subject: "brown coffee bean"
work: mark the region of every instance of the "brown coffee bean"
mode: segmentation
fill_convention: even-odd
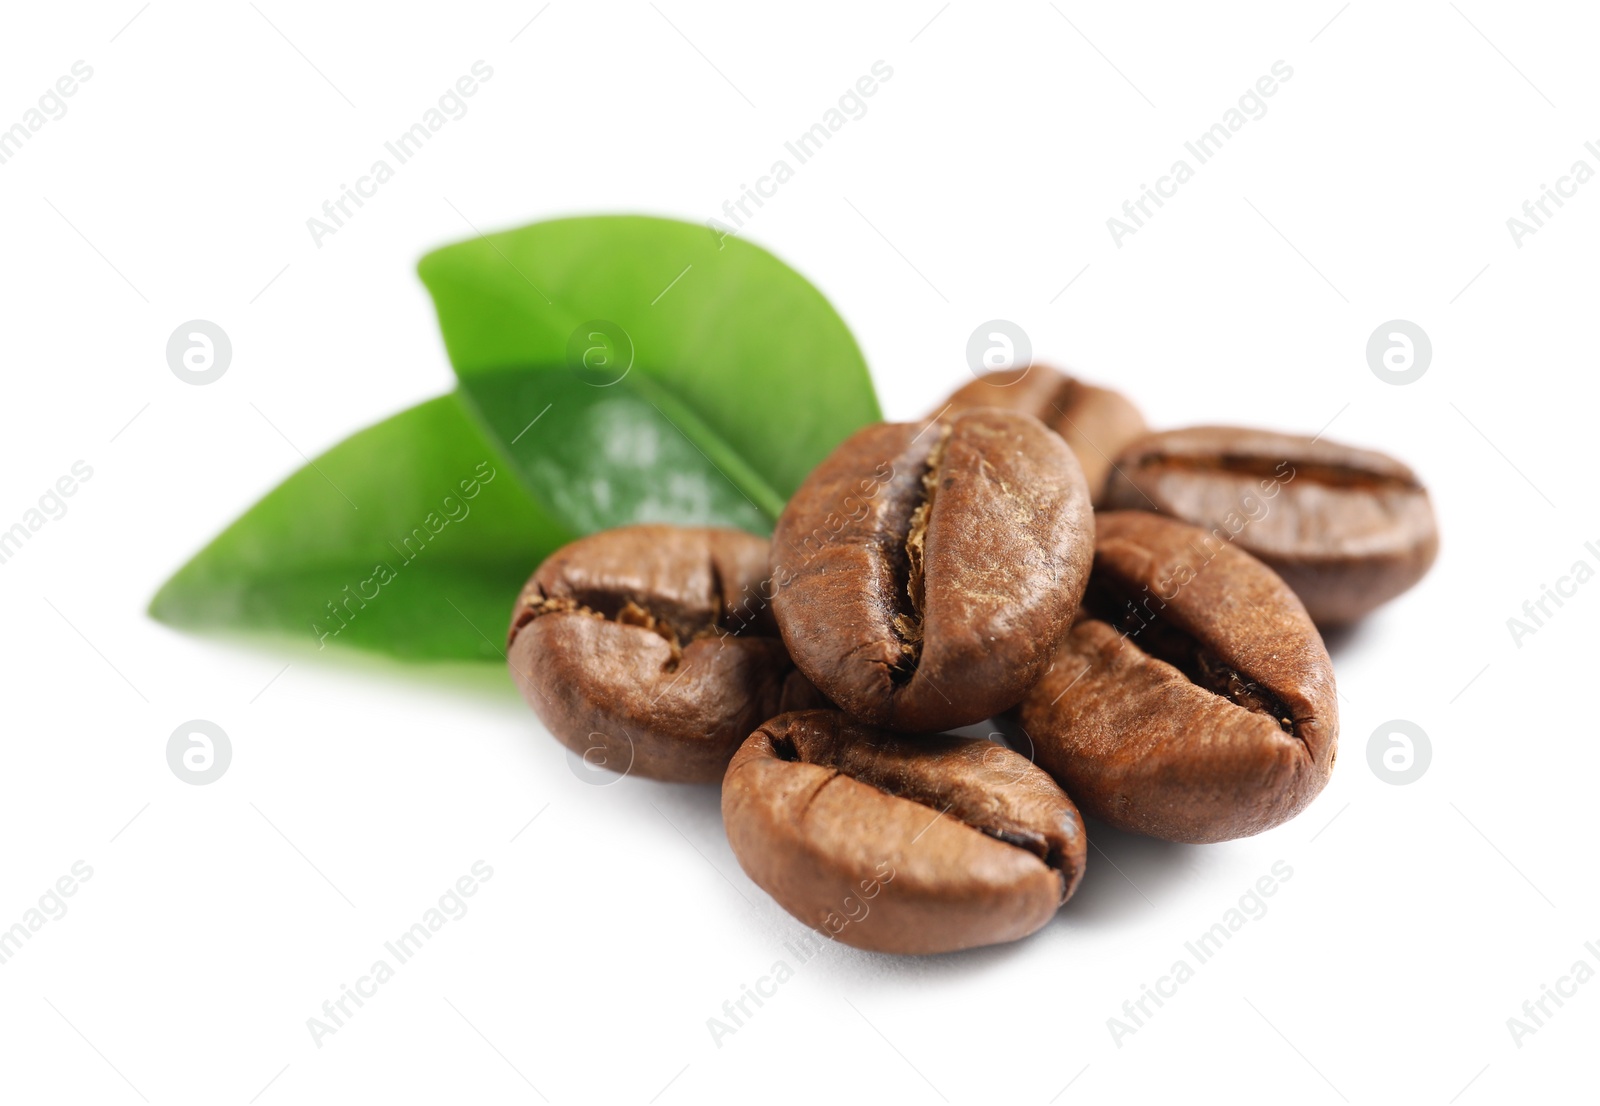
[[[1242,428],[1198,427],[1148,435],[1122,451],[1109,484],[1106,503],[1110,508],[1160,511],[1212,531],[1265,561],[1290,585],[1320,626],[1348,623],[1411,587],[1428,571],[1438,551],[1438,530],[1428,494],[1412,470],[1388,455],[1317,439]]]
[[[856,948],[895,953],[937,953],[1019,939],[1041,928],[1075,890],[1085,866],[1087,838],[1073,802],[1046,774],[1015,752],[983,739],[902,736],[860,724],[835,711],[808,711],[775,717],[750,736],[734,757],[724,781],[722,811],[729,839],[744,871],[801,922]]]
[[[975,407],[992,406],[1031,414],[1063,437],[1081,464],[1094,505],[1101,505],[1113,458],[1127,445],[1147,432],[1146,422],[1134,404],[1120,393],[1076,380],[1052,368],[1035,364],[1026,369],[989,373],[961,387],[931,412],[934,417],[945,411],[947,417]]]
[[[977,722],[1016,703],[1037,678],[1070,621],[1086,580],[1094,527],[1081,469],[1063,441],[1030,416],[983,407],[937,424],[873,424],[850,437],[809,476],[782,513],[773,541],[774,613],[795,663],[830,700],[861,720],[908,732],[928,733]]]
[[[517,601],[509,636],[508,661],[525,697],[557,739],[591,763],[655,779],[692,782],[719,780],[733,752],[757,724],[785,710],[828,705],[790,662],[764,599],[768,542],[737,530],[640,525],[596,533],[561,548],[542,563]]]
[[[1213,842],[1255,834],[1292,818],[1323,789],[1334,762],[1338,729],[1336,692],[1330,659],[1302,604],[1272,571],[1242,550],[1200,529],[1148,512],[1099,513],[1094,568],[1079,620],[1056,654],[1052,668],[1013,713],[1041,766],[1068,790],[1086,814],[1121,829],[1175,841]]]

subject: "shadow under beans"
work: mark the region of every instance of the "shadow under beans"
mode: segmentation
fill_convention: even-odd
[[[1329,653],[1331,659],[1337,660],[1341,655],[1359,650],[1375,639],[1377,631],[1373,626],[1371,618],[1333,626],[1319,627],[1323,642]]]
[[[777,956],[799,969],[796,950],[815,949],[804,961],[806,971],[816,970],[854,981],[870,975],[946,980],[984,972],[1009,958],[1025,954],[1026,940],[950,953],[918,955],[880,953],[857,949],[808,926],[782,909],[767,893],[744,874],[725,837],[720,813],[720,784],[681,784],[639,779],[628,791],[627,801],[647,810],[651,804],[672,826],[661,826],[666,835],[683,834],[708,863],[715,867],[754,908],[748,923],[763,931]]]
[[[1090,848],[1084,878],[1075,894],[1043,929],[1026,939],[954,952],[926,955],[901,955],[858,950],[835,940],[827,943],[825,957],[814,960],[838,980],[856,982],[868,977],[944,983],[989,973],[1012,959],[1033,955],[1029,947],[1049,933],[1052,927],[1127,927],[1132,920],[1159,907],[1192,874],[1205,847],[1167,842],[1124,832],[1093,821],[1087,823]],[[800,922],[786,915],[779,935],[793,944],[802,941],[810,931]]]
[[[405,660],[348,646],[335,646],[322,649],[298,636],[268,632],[210,630],[198,635],[186,631],[182,634],[260,659],[266,671],[312,668],[409,688],[420,687],[508,708],[523,701],[503,660]]]
[[[1157,909],[1193,872],[1205,847],[1167,842],[1125,832],[1091,821],[1087,826],[1090,847],[1085,876],[1076,893],[1038,936],[1044,935],[1051,926],[1085,927],[1124,926],[1142,914]],[[650,803],[748,898],[773,907],[770,912],[758,909],[750,922],[765,929],[786,960],[820,934],[775,906],[764,891],[745,876],[722,834],[718,784],[683,785],[641,780],[630,792],[629,802]],[[841,940],[824,938],[818,952],[805,960],[842,980],[872,976],[944,982],[988,972],[1014,957],[1029,955],[1030,939],[948,953],[921,955],[877,953],[851,947]]]
[[[1158,908],[1195,871],[1206,846],[1170,842],[1118,830],[1097,821],[1085,819],[1089,846],[1084,877],[1076,893],[1063,907],[1051,924],[1067,923],[1076,926],[1126,925],[1133,917]]]
[[[841,980],[871,976],[944,982],[988,972],[1014,957],[1028,955],[1029,939],[955,952],[927,955],[902,955],[866,951],[829,938],[786,913],[742,871],[726,839],[722,823],[720,783],[680,784],[600,773],[602,777],[621,786],[598,788],[647,818],[662,817],[661,833],[668,838],[682,837],[753,909],[748,923],[765,932],[776,953],[786,960],[813,944],[818,949],[803,962]],[[1075,894],[1037,937],[1047,935],[1051,926],[1082,927],[1123,926],[1158,908],[1197,871],[1205,847],[1167,842],[1118,830],[1088,819],[1089,849],[1084,878]],[[991,721],[968,728],[973,737],[997,737],[999,728]]]
[[[827,952],[827,963],[840,980],[858,984],[863,978],[874,976],[885,979],[939,982],[959,981],[967,977],[988,974],[1007,961],[1028,955],[1030,940],[1026,939],[953,952],[914,955],[872,952],[851,947],[839,941],[830,942]],[[804,937],[806,927],[794,920],[793,927],[798,937]]]
[[[1194,867],[1201,847],[1165,841],[1128,832],[1085,818],[1089,845],[1084,878],[1053,924],[1059,924],[1063,915],[1076,924],[1096,925],[1102,922],[1126,922],[1130,912],[1150,910]],[[1033,739],[1010,715],[989,719],[975,735],[1003,742],[1031,762],[1037,762]]]
[[[669,782],[639,777],[628,777],[636,786],[632,788],[633,800],[647,808],[652,805],[678,828],[688,831],[691,826],[703,827],[714,821],[718,838],[725,841],[721,826],[721,782],[691,783]]]

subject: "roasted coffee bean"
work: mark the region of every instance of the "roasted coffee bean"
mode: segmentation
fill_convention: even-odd
[[[863,721],[909,732],[929,733],[977,722],[1016,703],[1037,678],[1069,624],[1086,580],[1092,549],[1093,521],[1081,469],[1064,442],[1029,415],[982,407],[937,424],[875,424],[852,435],[811,474],[782,513],[772,543],[773,610],[794,662],[830,700]]]
[[[1086,814],[1121,829],[1175,841],[1213,842],[1255,834],[1292,818],[1323,789],[1334,762],[1337,739],[1336,691],[1330,658],[1302,604],[1276,575],[1253,556],[1205,531],[1149,512],[1099,513],[1094,568],[1079,620],[1058,651],[1051,669],[1012,714],[1037,760],[1071,795]]]
[[[1412,470],[1390,456],[1328,441],[1265,431],[1224,427],[1200,427],[1148,435],[1121,452],[1107,492],[1109,508],[1160,511],[1209,530],[1265,561],[1291,586],[1319,626],[1348,623],[1411,587],[1429,570],[1439,548],[1437,527],[1429,496]]]
[[[1083,469],[1093,504],[1101,505],[1112,461],[1125,446],[1147,432],[1145,421],[1133,403],[1118,392],[1084,383],[1054,369],[1037,364],[1024,369],[990,373],[960,388],[930,414],[945,412],[947,417],[975,407],[990,406],[1029,413],[1062,436],[1074,453]]]
[[[828,704],[792,666],[765,601],[768,542],[737,530],[640,525],[596,533],[561,548],[541,565],[518,598],[509,635],[508,661],[524,696],[557,738],[590,763],[656,779],[691,782],[719,780],[735,750],[758,724],[782,711]]]
[[[730,764],[723,786],[722,813],[732,847],[746,873],[801,922],[856,948],[895,953],[937,953],[1019,939],[1041,928],[1074,891],[1084,870],[1087,842],[1080,817],[1070,798],[1040,769],[1005,747],[978,738],[903,736],[856,723],[837,711],[806,711],[773,718],[748,738]]]

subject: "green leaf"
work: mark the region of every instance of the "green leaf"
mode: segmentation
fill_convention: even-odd
[[[293,474],[213,540],[163,586],[151,603],[152,616],[178,626],[283,631],[327,644],[352,644],[407,659],[502,659],[505,630],[517,592],[542,558],[572,537],[535,504],[457,394],[423,403],[355,434]]]
[[[844,323],[815,288],[764,250],[690,224],[640,217],[604,217],[554,221],[449,247],[424,257],[419,270],[434,299],[462,389],[363,430],[306,466],[261,500],[172,577],[151,602],[151,615],[178,626],[281,631],[415,659],[500,658],[505,627],[517,590],[542,558],[576,535],[637,520],[718,523],[766,532],[803,477],[849,432],[881,417],[861,354]]]
[[[628,522],[664,521],[685,524],[729,525],[767,534],[785,502],[748,463],[683,404],[646,376],[631,376],[608,388],[595,388],[566,372],[506,370],[472,375],[461,387],[515,462],[529,490],[571,529],[584,534]],[[530,428],[527,412],[546,414]]]
[[[771,253],[697,225],[640,216],[601,216],[546,222],[449,246],[423,257],[418,270],[434,299],[449,356],[476,409],[514,461],[531,492],[554,518],[577,533],[640,521],[727,524],[764,533],[803,478],[850,432],[881,417],[862,355],[844,322],[816,289]]]

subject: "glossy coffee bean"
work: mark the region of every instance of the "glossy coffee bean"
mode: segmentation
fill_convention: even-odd
[[[736,754],[724,780],[722,810],[730,842],[745,872],[799,920],[829,937],[858,948],[893,953],[937,953],[1019,939],[1042,927],[1076,888],[1084,869],[1087,840],[1073,801],[1043,772],[1014,751],[982,739],[904,736],[858,724],[837,711],[808,711],[775,717],[750,736]]]
[[[978,722],[1016,703],[1042,672],[1051,651],[1068,626],[1085,583],[1092,551],[1093,521],[1081,469],[1063,441],[1030,416],[984,407],[939,423],[870,425],[849,438],[810,475],[782,513],[772,543],[773,612],[796,665],[835,703],[860,720],[908,732],[928,733]]]
[[[1120,393],[1076,380],[1052,368],[1036,364],[1026,369],[989,373],[961,387],[930,413],[933,417],[944,411],[946,417],[977,407],[992,406],[1031,414],[1063,437],[1081,464],[1094,505],[1100,506],[1113,460],[1127,445],[1147,432],[1146,422],[1134,404]]]
[[[550,732],[589,763],[657,780],[718,781],[734,751],[757,724],[785,710],[828,704],[791,664],[765,601],[768,542],[737,530],[640,525],[596,533],[563,547],[542,563],[517,600],[509,636],[508,661],[517,683]]]
[[[1055,655],[1053,666],[1011,716],[1022,732],[1017,742],[1072,795],[1085,814],[1122,829],[1175,841],[1208,843],[1256,834],[1292,818],[1323,789],[1334,762],[1338,730],[1336,691],[1330,658],[1302,604],[1276,574],[1241,549],[1187,524],[1146,512],[1105,512],[1098,515],[1094,568],[1079,620]]]
[[[1148,435],[1122,451],[1110,480],[1106,504],[1113,508],[1158,511],[1216,532],[1267,563],[1290,585],[1320,626],[1348,623],[1411,587],[1429,570],[1438,550],[1438,530],[1428,493],[1410,468],[1385,454],[1299,436],[1231,427],[1199,427]]]

